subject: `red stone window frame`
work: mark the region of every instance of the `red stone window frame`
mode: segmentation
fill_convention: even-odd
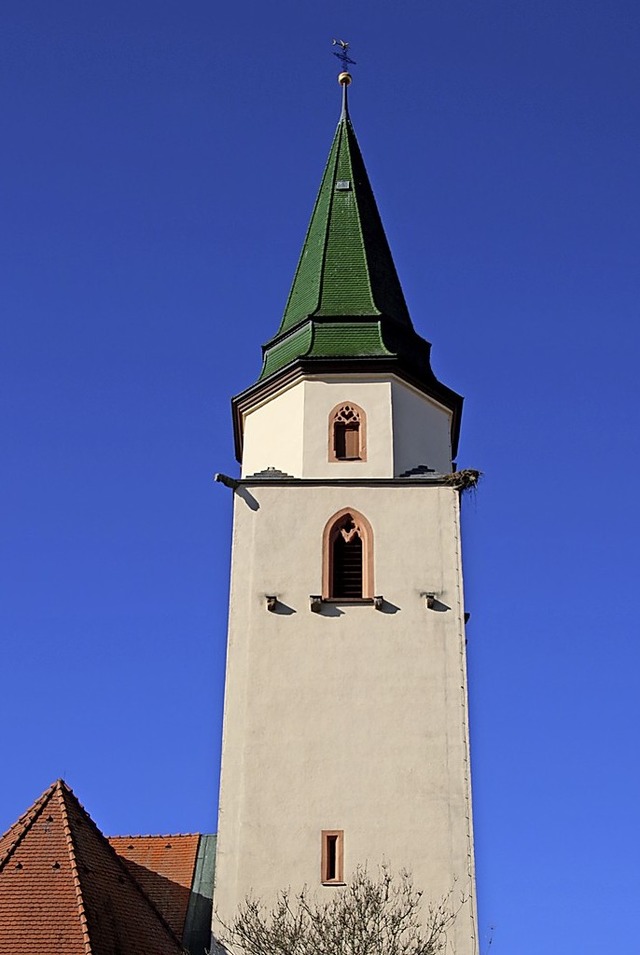
[[[344,830],[322,830],[321,837],[321,881],[323,885],[344,885]]]
[[[367,461],[367,425],[366,414],[360,406],[351,401],[343,401],[332,409],[329,416],[328,451],[328,462]]]
[[[373,532],[369,521],[358,511],[352,508],[343,508],[331,517],[325,526],[323,534],[323,556],[322,599],[344,602],[372,601],[374,594],[373,553]],[[334,582],[334,558],[336,537],[340,534],[351,536],[358,534],[362,543],[362,595],[358,597],[344,597],[336,596]]]

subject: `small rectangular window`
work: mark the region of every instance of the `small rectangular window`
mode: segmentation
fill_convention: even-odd
[[[359,458],[359,425],[354,426],[352,425],[345,428],[345,458]]]
[[[344,835],[343,830],[322,830],[321,870],[321,880],[323,884],[343,884],[343,877]]]
[[[335,428],[335,455],[338,460],[353,459],[358,459],[360,455],[359,438],[359,425],[357,422],[352,424],[336,423]]]

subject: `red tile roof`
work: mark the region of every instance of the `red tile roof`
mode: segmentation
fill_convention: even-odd
[[[44,952],[60,955],[178,955],[182,950],[178,938],[105,838],[63,781],[59,780],[50,787],[0,840],[0,952],[12,955],[40,955]]]
[[[182,939],[200,839],[198,834],[178,835],[136,836],[120,836],[108,837],[109,842],[124,861],[130,872],[167,921],[176,935]]]

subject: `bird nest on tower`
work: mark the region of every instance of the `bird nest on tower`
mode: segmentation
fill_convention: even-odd
[[[462,492],[475,489],[483,473],[478,470],[472,469],[465,469],[453,472],[444,476],[444,483],[449,486],[454,487]]]

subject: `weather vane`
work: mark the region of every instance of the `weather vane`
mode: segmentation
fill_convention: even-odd
[[[350,45],[349,42],[339,39],[332,39],[332,45],[340,47],[340,51],[333,51],[333,53],[337,58],[341,60],[343,71],[348,73],[348,65],[356,65],[356,61],[350,58],[348,51]]]

